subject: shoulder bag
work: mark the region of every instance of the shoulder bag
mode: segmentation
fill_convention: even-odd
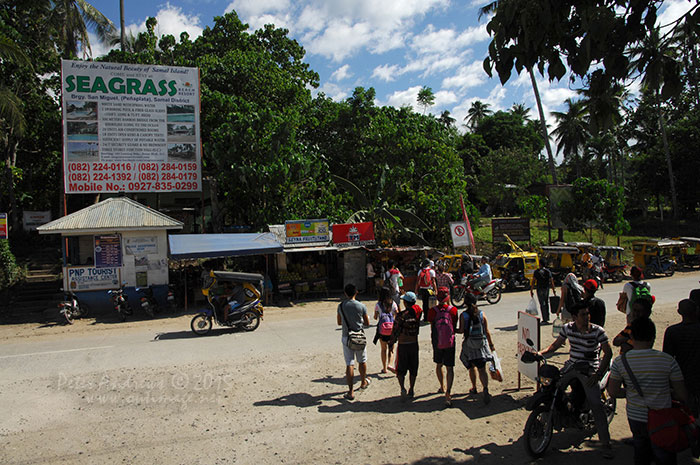
[[[671,408],[652,409],[647,404],[638,381],[631,369],[626,353],[621,356],[623,364],[635,388],[648,409],[648,417],[647,426],[651,442],[658,447],[669,452],[680,452],[692,446],[694,456],[696,453],[700,433],[693,417],[679,403],[674,401]]]
[[[364,350],[367,342],[365,334],[363,330],[355,331],[350,330],[349,324],[344,312],[344,301],[340,307],[342,315],[348,330],[347,347],[354,351]]]

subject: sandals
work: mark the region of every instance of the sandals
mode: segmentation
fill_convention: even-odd
[[[477,388],[472,388],[467,392],[471,395],[473,395],[477,394]]]
[[[351,394],[346,392],[343,396],[343,398],[347,400],[352,401],[356,398],[355,397],[354,395],[349,395]]]
[[[370,378],[366,378],[366,383],[363,387],[362,385],[358,388],[361,390],[367,389],[371,383],[371,379]]]

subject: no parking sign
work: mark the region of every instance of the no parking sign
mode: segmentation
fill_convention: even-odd
[[[467,247],[471,246],[469,235],[467,228],[466,222],[450,222],[450,227],[453,244],[454,247]]]

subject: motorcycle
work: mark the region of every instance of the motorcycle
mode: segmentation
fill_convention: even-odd
[[[644,271],[644,273],[651,276],[658,275],[662,274],[668,277],[672,276],[675,272],[676,265],[676,261],[666,256],[654,256]]]
[[[611,265],[606,262],[604,262],[601,272],[600,279],[604,282],[608,281],[617,282],[621,282],[625,275],[626,265]]]
[[[122,321],[126,321],[127,316],[133,315],[133,310],[128,303],[128,298],[124,291],[123,286],[118,289],[106,291],[111,298],[113,306],[115,310],[118,314]]]
[[[166,300],[167,305],[168,309],[172,311],[175,310],[176,306],[176,290],[174,285],[169,285]]]
[[[73,319],[84,317],[88,315],[90,310],[87,304],[80,303],[76,295],[71,290],[64,295],[64,301],[58,304],[59,312],[63,319],[68,324],[73,324]]]
[[[550,443],[555,429],[560,431],[566,428],[575,428],[591,434],[595,429],[594,415],[583,392],[583,386],[579,384],[577,393],[574,385],[586,382],[590,367],[587,362],[576,362],[568,369],[564,371],[548,363],[544,357],[533,352],[525,351],[521,357],[522,362],[526,363],[543,362],[538,371],[538,378],[539,386],[538,390],[526,404],[526,409],[532,412],[529,416],[525,425],[523,438],[526,451],[532,458],[539,458],[544,454]],[[616,404],[616,399],[608,396],[605,390],[610,376],[609,369],[599,383],[601,391],[601,399],[608,424],[612,421],[615,414]]]
[[[502,295],[503,281],[499,278],[493,279],[483,287],[481,291],[476,290],[471,286],[470,281],[473,276],[464,274],[458,283],[453,285],[450,293],[452,305],[456,307],[463,307],[465,304],[465,297],[468,293],[473,295],[478,299],[484,299],[490,304],[495,304],[499,302]]]
[[[209,276],[205,280],[202,292],[207,298],[209,308],[204,309],[194,316],[190,325],[193,332],[198,335],[204,335],[210,332],[215,321],[220,326],[226,326],[234,328],[240,328],[246,331],[253,331],[257,329],[263,316],[263,306],[261,300],[261,291],[263,287],[263,276],[259,274],[215,271],[211,271]],[[239,302],[237,307],[231,309],[229,302],[221,298],[221,292],[214,293],[212,290],[220,283],[231,283],[242,287],[243,302]],[[228,317],[224,320],[222,312],[228,312]]]
[[[141,293],[140,302],[141,307],[144,311],[149,317],[153,318],[160,309],[159,305],[157,301],[154,296],[153,290],[150,286],[145,288],[135,288],[136,292]]]

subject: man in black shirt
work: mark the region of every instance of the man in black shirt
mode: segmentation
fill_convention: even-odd
[[[575,305],[576,308],[588,308],[590,316],[590,322],[603,327],[606,319],[606,309],[604,301],[601,299],[594,296],[598,288],[597,282],[593,279],[589,279],[583,283],[584,293],[582,301]]]
[[[556,290],[551,271],[546,267],[546,263],[544,260],[540,263],[540,267],[534,272],[530,290],[531,298],[533,295],[533,289],[537,289],[537,295],[542,315],[542,321],[544,324],[549,323],[549,288],[551,287],[554,296],[556,296]]]
[[[685,299],[679,302],[677,312],[682,316],[682,321],[667,328],[663,339],[663,351],[674,357],[681,369],[687,389],[692,413],[697,416],[699,412],[700,394],[700,317],[697,303],[690,299]],[[700,296],[700,291],[694,289],[691,293],[691,298]]]

